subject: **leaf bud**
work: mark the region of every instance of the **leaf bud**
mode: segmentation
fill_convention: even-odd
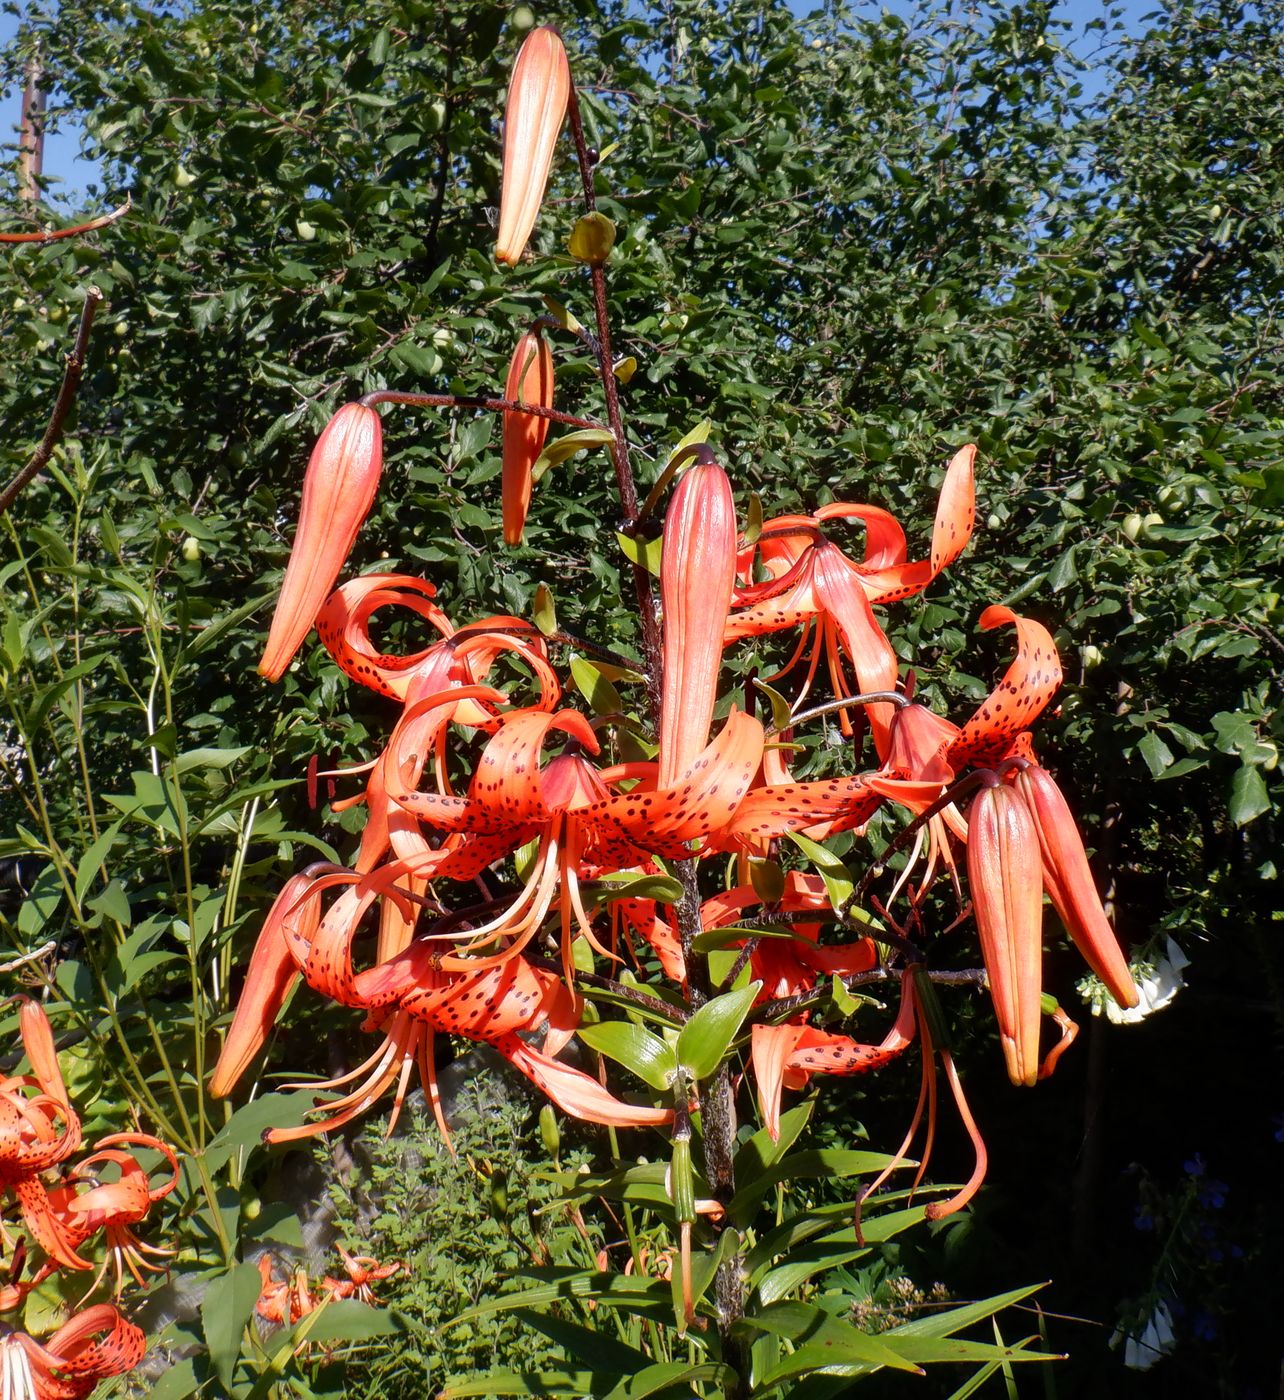
[[[569,246],[570,255],[579,261],[595,266],[602,265],[608,258],[616,240],[616,227],[612,220],[598,211],[583,216],[577,220],[570,237]]]

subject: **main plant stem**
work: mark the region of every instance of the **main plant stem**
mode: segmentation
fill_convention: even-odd
[[[596,349],[608,420],[613,436],[611,450],[625,533],[630,533],[638,526],[639,506],[614,370],[604,266],[597,264],[590,267],[597,337]],[[705,1171],[714,1197],[726,1207],[734,1196],[735,1104],[729,1066],[725,1063],[701,1086],[700,1105]],[[739,1248],[721,1262],[714,1283],[722,1357],[737,1378],[724,1389],[725,1400],[745,1400],[750,1373],[748,1344],[742,1334],[732,1329],[744,1314],[745,1293]],[[684,893],[674,911],[686,970],[688,998],[692,1012],[698,1010],[714,994],[705,960],[694,953],[693,942],[701,930],[700,901],[695,859],[679,862],[676,872]],[[658,729],[663,655],[657,602],[650,575],[639,562],[631,564],[641,617],[643,653],[646,661],[648,694],[653,718]],[[592,162],[584,136],[577,94],[572,84],[568,108],[586,212],[593,213],[596,207]],[[714,1229],[732,1228],[724,1218]]]
[[[724,1060],[714,1075],[703,1083],[701,1094],[701,1129],[706,1173],[714,1199],[728,1207],[735,1194],[734,1151],[736,1127],[734,1097],[729,1064]],[[722,1259],[715,1278],[714,1289],[722,1357],[737,1378],[725,1388],[726,1400],[740,1400],[749,1393],[750,1359],[747,1339],[734,1328],[746,1311],[741,1249],[737,1247]],[[675,868],[684,894],[674,910],[687,977],[688,995],[693,1010],[698,1010],[713,994],[706,961],[694,952],[693,945],[702,928],[700,897],[694,860],[685,860]],[[734,1228],[725,1216],[713,1226],[719,1231]]]
[[[624,533],[631,533],[638,520],[638,498],[623,421],[613,360],[604,266],[599,264],[590,268],[596,326],[598,366],[606,404],[608,424],[613,435],[611,453],[623,518],[621,523]],[[641,616],[643,653],[646,663],[648,693],[653,716],[658,723],[662,653],[658,609],[650,575],[640,562],[631,562],[633,581]],[[593,213],[596,207],[592,161],[585,141],[576,91],[572,83],[568,108],[586,212]]]

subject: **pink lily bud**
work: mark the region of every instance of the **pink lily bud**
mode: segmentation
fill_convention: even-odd
[[[354,543],[359,530],[373,503],[382,468],[381,424],[377,412],[354,402],[337,411],[316,443],[305,476],[299,522],[265,650],[258,670],[272,682],[283,674],[323,606]]]
[[[1038,1078],[1040,1033],[1042,876],[1039,839],[1032,816],[1021,796],[1008,785],[985,787],[971,805],[968,816],[967,865],[976,920],[1009,1077],[1014,1084],[1032,1086]]]
[[[503,414],[502,481],[503,529],[505,543],[511,546],[520,544],[532,491],[532,469],[543,448],[549,428],[549,419],[536,415],[510,411]],[[554,375],[552,354],[548,344],[538,332],[528,332],[520,338],[510,364],[505,387],[505,399],[551,409],[554,399]]]
[[[1119,1006],[1127,1009],[1138,1005],[1139,996],[1128,965],[1098,895],[1081,838],[1065,798],[1049,773],[1039,765],[1029,765],[1020,771],[1014,784],[1033,816],[1040,843],[1045,887],[1069,935],[1095,975],[1103,982]]]
[[[521,259],[544,195],[556,141],[566,114],[571,88],[570,69],[562,42],[555,29],[540,26],[531,32],[518,55],[510,81],[505,114],[500,220],[496,244],[497,261],[513,266]]]
[[[725,631],[735,574],[737,533],[735,510],[729,478],[707,449],[701,447],[696,462],[680,480],[666,515],[661,568],[661,596],[663,612],[663,673],[660,721],[659,787],[670,787],[705,747],[713,714]]]

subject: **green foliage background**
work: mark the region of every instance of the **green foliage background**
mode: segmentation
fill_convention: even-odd
[[[1051,1302],[1108,1324],[1068,1338],[1084,1394],[1104,1370],[1144,1394],[1102,1345],[1122,1300],[1144,1304],[1172,1259],[1131,1229],[1132,1161],[1170,1180],[1196,1149],[1229,1181],[1242,1239],[1267,1230],[1258,1254],[1236,1264],[1214,1340],[1185,1332],[1179,1360],[1194,1385],[1232,1387],[1269,1373],[1257,1306],[1281,1227],[1249,1204],[1255,1180],[1278,1171],[1279,1056],[1284,1022],[1278,892],[1284,494],[1284,9],[1278,1],[1166,0],[1134,41],[1112,34],[1092,61],[1072,56],[1056,8],[1038,2],[900,17],[832,6],[805,19],[751,0],[645,6],[586,0],[540,8],[566,35],[600,165],[599,202],[621,228],[609,276],[620,351],[640,362],[623,398],[646,485],[671,445],[702,417],[739,487],[762,491],[768,512],[851,498],[890,507],[924,548],[939,472],[954,445],[979,442],[980,527],[969,554],[926,597],[894,608],[894,630],[930,695],[979,696],[1005,652],[973,628],[987,602],[1017,604],[1056,628],[1068,682],[1043,742],[1095,841],[1126,942],[1173,932],[1192,959],[1192,990],[1153,1024],[1118,1034],[1096,1024],[1050,1084],[1018,1103],[978,1040],[971,1079],[992,1144],[994,1202],[954,1245],[960,1287],[1055,1276]],[[517,334],[553,294],[587,317],[583,274],[549,257],[501,275],[490,258],[488,212],[498,201],[497,115],[518,33],[507,8],[484,0],[145,5],[33,4],[2,63],[10,79],[37,41],[55,85],[52,120],[73,113],[103,174],[95,208],[132,196],[127,220],[75,243],[6,250],[0,265],[0,475],[18,470],[42,432],[86,284],[108,296],[58,470],[29,487],[9,516],[3,566],[7,768],[33,761],[69,859],[86,870],[81,909],[46,882],[18,785],[2,789],[4,853],[29,859],[5,909],[17,947],[60,936],[67,992],[95,965],[83,945],[113,918],[141,934],[100,980],[147,1071],[157,1053],[142,1024],[181,1022],[185,976],[162,956],[187,937],[227,987],[263,906],[317,830],[342,849],[358,814],[318,824],[297,781],[311,754],[359,761],[386,718],[312,648],[276,690],[253,672],[312,437],[338,403],[378,386],[494,392]],[[389,470],[352,566],[427,571],[453,617],[526,610],[537,582],[554,584],[564,623],[606,605],[624,647],[632,624],[617,595],[606,460],[582,455],[543,480],[523,550],[491,553],[499,542],[498,439],[489,418],[405,411],[386,418]],[[559,405],[602,412],[590,366],[566,340],[558,362]],[[536,234],[543,252],[563,247],[574,186],[562,160]],[[162,758],[190,809],[194,864],[178,872],[179,832]],[[1195,1250],[1175,1285],[1196,1304],[1221,1265]],[[1241,1116],[1227,1087],[1247,1075],[1262,1086],[1254,1112]],[[866,1120],[895,1137],[895,1108],[861,1104]],[[1070,959],[1053,962],[1052,989],[1073,1004]],[[9,163],[0,174],[0,203],[21,226]],[[86,817],[85,791],[107,796],[100,818]]]

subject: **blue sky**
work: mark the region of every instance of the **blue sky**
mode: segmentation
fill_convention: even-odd
[[[1114,0],[1113,4],[1098,0],[1064,0],[1057,8],[1057,14],[1073,26],[1068,40],[1077,52],[1087,55],[1100,43],[1100,34],[1089,34],[1084,27],[1095,19],[1105,18],[1111,12],[1118,11],[1128,31],[1137,32],[1141,19],[1155,8],[1155,0]],[[86,185],[94,179],[94,167],[77,159],[78,142],[74,130],[52,134],[46,146],[45,175],[61,178],[64,183],[58,192],[57,202],[76,204]],[[0,94],[0,144],[10,145],[14,142],[20,107],[20,93],[13,90]],[[0,43],[7,41],[15,31],[18,21],[13,15],[0,13]],[[905,12],[910,7],[901,0],[885,0],[885,8]],[[814,6],[809,0],[790,0],[795,9],[804,14]],[[871,8],[879,1],[867,0]]]

